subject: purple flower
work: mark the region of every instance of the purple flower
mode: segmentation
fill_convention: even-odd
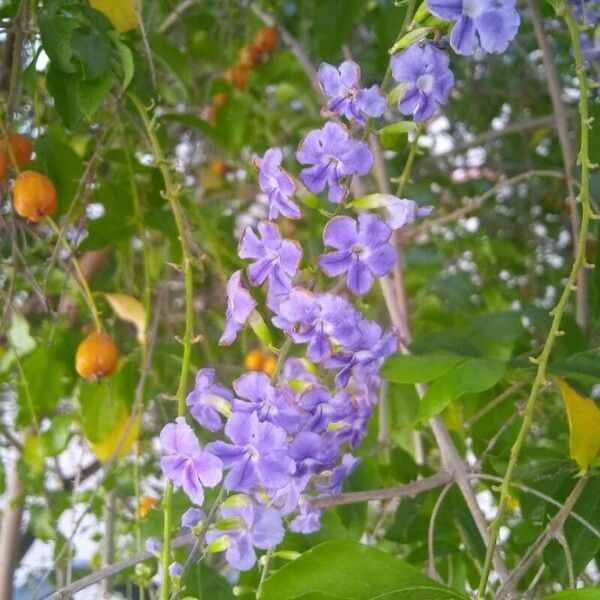
[[[393,269],[397,257],[395,249],[389,242],[392,231],[380,218],[368,213],[361,213],[358,217],[358,222],[347,216],[334,217],[326,226],[324,232],[324,244],[333,247],[335,251],[320,256],[319,263],[324,272],[332,278],[347,272],[347,286],[350,291],[360,295],[369,291],[372,286],[375,277],[382,277]]]
[[[255,164],[259,170],[259,184],[262,191],[268,196],[269,202],[269,219],[276,219],[280,214],[291,219],[296,219],[300,218],[301,214],[300,208],[291,199],[295,191],[295,185],[293,180],[287,172],[280,167],[283,158],[283,154],[281,148],[270,148],[265,153],[262,159],[256,159]]]
[[[468,55],[473,54],[480,44],[484,51],[492,53],[504,52],[507,48],[510,41],[516,36],[520,23],[520,18],[516,8],[516,0],[427,0],[427,7],[432,14],[444,20],[455,20],[450,36],[450,42],[453,49],[459,54]]]
[[[386,221],[388,225],[391,229],[396,230],[408,225],[413,224],[417,218],[423,218],[429,216],[433,210],[433,207],[419,207],[415,201],[408,199],[404,199],[393,197],[386,206],[388,217]]]
[[[301,179],[309,190],[314,193],[320,193],[329,185],[328,197],[330,201],[338,203],[348,194],[348,188],[341,183],[343,178],[350,175],[365,175],[371,170],[373,163],[373,154],[366,143],[352,139],[349,134],[347,129],[338,123],[328,122],[322,128],[311,131],[302,141],[296,155],[299,163],[312,166],[301,171]]]
[[[184,567],[178,562],[174,562],[170,564],[169,569],[169,573],[171,577],[172,578],[176,579],[181,578],[184,572]]]
[[[424,121],[430,118],[434,114],[438,104],[445,104],[450,90],[454,83],[454,75],[449,68],[449,60],[446,53],[429,44],[422,45],[411,45],[401,53],[393,56],[391,60],[391,68],[394,79],[400,83],[407,84],[408,88],[405,94],[401,98],[398,105],[401,113],[406,115],[413,114],[415,121]]]
[[[269,285],[269,293],[276,294],[284,293],[291,289],[291,279],[297,272],[302,253],[299,243],[295,241],[283,239],[276,225],[267,221],[258,223],[258,229],[261,237],[259,239],[250,227],[246,228],[241,236],[238,253],[241,258],[255,260],[247,269],[250,282],[254,285],[261,285],[268,277]]]
[[[234,400],[234,408],[236,412],[245,413],[255,413],[260,421],[269,421],[282,428],[288,433],[294,433],[300,428],[301,418],[299,413],[288,400],[288,395],[294,393],[288,388],[277,388],[271,385],[271,379],[263,372],[250,372],[242,375],[233,385],[236,393],[242,400],[238,399]]]
[[[209,443],[205,448],[222,459],[225,468],[230,470],[224,481],[225,487],[231,491],[235,490],[250,493],[255,491],[258,486],[268,489],[276,489],[285,485],[294,471],[294,463],[287,453],[287,435],[283,429],[267,421],[260,421],[256,412],[248,413],[234,412],[228,420],[225,429],[225,434],[233,443],[218,441]]]
[[[275,547],[283,540],[284,530],[280,515],[275,509],[255,504],[248,499],[245,505],[240,507],[229,507],[225,506],[219,511],[227,524],[234,523],[233,527],[222,529],[215,528],[207,531],[207,540],[209,544],[223,537],[227,537],[227,548],[225,556],[229,564],[236,569],[243,571],[251,569],[256,562],[256,555],[254,547],[265,550]]]
[[[291,521],[289,526],[290,530],[299,533],[309,534],[318,531],[322,525],[320,521],[322,511],[313,508],[309,500],[304,500],[299,507],[299,514]]]
[[[383,360],[397,350],[398,341],[396,336],[393,332],[382,333],[381,327],[375,322],[364,320],[359,324],[360,340],[351,350],[333,355],[324,365],[328,368],[341,368],[336,377],[336,384],[340,390],[346,386],[351,375],[358,377],[363,381],[367,381],[371,377],[376,374]]]
[[[192,528],[196,527],[199,523],[205,519],[205,514],[202,510],[197,508],[191,507],[182,515],[181,522],[181,527]]]
[[[145,547],[146,551],[154,555],[159,555],[162,550],[162,543],[158,539],[153,537],[149,537],[145,543]]]
[[[161,458],[161,468],[164,474],[176,487],[180,487],[195,504],[202,505],[204,498],[203,486],[214,487],[222,480],[222,463],[220,459],[209,452],[203,451],[192,429],[185,421],[184,417],[178,417],[175,422],[167,424],[160,433],[160,439],[163,450],[168,454]]]
[[[354,410],[348,398],[348,394],[341,392],[332,397],[327,389],[319,385],[315,385],[304,392],[299,399],[299,404],[310,416],[305,428],[309,431],[320,433],[325,432],[330,424],[342,420],[351,415]]]
[[[309,371],[305,363],[299,358],[293,357],[286,360],[281,376],[282,381],[298,381],[308,383],[318,383],[318,378],[314,373]]]
[[[339,463],[331,472],[327,484],[323,485],[317,485],[318,489],[323,493],[337,495],[341,493],[343,481],[350,475],[351,475],[360,462],[360,458],[355,457],[351,454],[347,453],[343,455],[340,465]]]
[[[256,303],[247,290],[241,281],[241,269],[232,274],[227,284],[227,294],[228,302],[226,312],[226,327],[219,341],[219,345],[230,345],[234,340],[248,318],[256,306]]]
[[[311,431],[305,431],[298,434],[296,438],[290,443],[289,452],[290,456],[296,463],[296,469],[295,474],[301,476],[307,473],[316,473],[327,468],[332,464],[336,457],[338,452],[338,448],[323,437]]]
[[[320,362],[328,357],[332,351],[332,338],[339,344],[346,345],[355,341],[356,331],[355,324],[359,318],[357,311],[344,299],[333,294],[321,294],[316,296],[307,290],[300,288],[294,288],[289,295],[279,306],[279,314],[273,318],[273,323],[284,330],[297,343],[308,342],[307,355],[312,362]]]
[[[221,429],[222,424],[220,414],[228,414],[230,410],[230,404],[233,399],[233,392],[221,384],[214,383],[215,375],[215,370],[211,368],[200,369],[196,377],[194,390],[187,396],[186,403],[190,410],[190,412],[202,426],[211,431],[215,432]]]
[[[351,121],[355,121],[364,128],[365,124],[365,116],[380,117],[386,109],[386,99],[377,85],[367,88],[360,88],[360,67],[352,61],[345,61],[337,68],[327,63],[322,63],[318,72],[318,78],[324,93],[329,99],[327,108],[332,112],[342,115]]]

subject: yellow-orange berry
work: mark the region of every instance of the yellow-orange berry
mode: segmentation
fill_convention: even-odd
[[[216,109],[220,108],[222,106],[226,103],[229,98],[229,94],[225,92],[220,92],[215,94],[214,94],[212,98],[212,106]]]
[[[260,65],[262,61],[263,55],[261,48],[255,45],[241,47],[239,55],[239,63],[246,66],[250,68]]]
[[[31,141],[28,137],[17,133],[10,134],[10,143],[14,157],[18,166],[20,167],[26,164],[30,159],[33,152],[33,145]]]
[[[255,348],[247,353],[244,359],[245,366],[247,370],[256,371],[261,371],[263,368],[265,357],[264,352],[259,348]]]
[[[75,360],[75,366],[77,371],[80,376],[86,379],[95,379],[113,374],[118,367],[118,351],[116,346],[112,340],[105,334],[98,332],[93,332],[86,337],[80,344],[77,349]]]
[[[235,88],[240,90],[244,89],[247,85],[247,81],[248,67],[242,64],[236,64],[230,68],[227,75],[232,84]]]
[[[147,516],[151,509],[155,507],[158,503],[157,499],[149,495],[145,495],[140,498],[139,507],[139,512],[141,517],[143,518]]]
[[[6,179],[8,168],[8,160],[5,151],[0,149],[0,181],[4,181]]]
[[[210,164],[210,169],[215,175],[222,176],[226,174],[229,169],[228,165],[224,160],[220,159],[214,159]]]
[[[274,374],[277,364],[277,358],[274,356],[267,356],[264,361],[262,370],[268,375],[271,376]]]
[[[56,211],[57,205],[57,197],[56,190],[51,180],[46,176],[40,173],[33,171],[23,171],[16,179],[13,189],[13,204],[16,212],[22,217],[38,222],[51,215]]]
[[[279,39],[278,31],[272,27],[263,27],[256,32],[254,40],[254,45],[259,48],[263,52],[272,52],[277,46]]]

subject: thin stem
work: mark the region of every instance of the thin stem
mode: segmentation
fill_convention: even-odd
[[[82,270],[80,263],[75,254],[75,252],[55,221],[50,217],[48,217],[48,221],[56,234],[60,238],[62,246],[68,253],[80,284],[85,298],[95,323],[97,331],[99,332],[103,329],[99,311],[96,304],[92,293],[86,278]]]
[[[266,579],[268,573],[270,561],[272,557],[272,549],[269,549],[261,560],[262,565],[262,569],[260,578],[258,586],[256,592],[256,600],[260,600],[262,594],[264,583]]]
[[[130,94],[130,98],[138,112],[146,131],[151,148],[165,184],[164,195],[169,202],[176,222],[182,254],[183,270],[185,282],[185,330],[182,342],[183,346],[182,364],[180,374],[179,383],[176,395],[178,406],[178,416],[184,416],[186,407],[185,403],[187,380],[190,366],[193,334],[193,284],[191,260],[191,253],[188,242],[183,214],[178,198],[178,189],[172,177],[171,171],[165,159],[153,125],[149,118],[145,107],[135,95]],[[168,482],[166,487],[163,501],[164,519],[163,534],[164,532],[162,559],[163,575],[160,592],[160,600],[168,600],[170,587],[169,567],[171,556],[173,484]]]
[[[588,103],[588,83],[585,71],[584,60],[579,37],[579,29],[566,1],[563,6],[565,19],[570,33],[579,83],[580,149],[578,161],[581,169],[581,184],[579,197],[582,207],[582,214],[574,262],[566,284],[557,304],[551,312],[553,319],[547,338],[540,356],[533,360],[539,365],[525,409],[521,427],[510,454],[510,458],[502,484],[497,514],[492,524],[481,580],[477,593],[478,600],[484,598],[500,527],[504,517],[512,479],[521,451],[533,420],[533,415],[539,391],[546,380],[546,371],[548,362],[555,340],[560,334],[560,325],[572,291],[576,290],[576,283],[579,272],[585,264],[586,244],[589,221],[592,216],[589,187],[590,164],[589,151],[589,133],[590,127]]]

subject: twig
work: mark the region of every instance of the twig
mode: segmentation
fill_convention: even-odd
[[[115,575],[122,571],[142,562],[156,558],[154,554],[144,550],[115,563],[102,568],[68,585],[45,597],[43,600],[64,600],[76,593]],[[192,545],[196,539],[196,535],[192,533],[187,533],[172,539],[171,548],[174,549]]]
[[[519,582],[550,542],[553,539],[560,533],[565,522],[586,485],[588,480],[588,474],[580,478],[559,511],[555,514],[537,540],[531,544],[527,552],[518,565],[512,571],[507,581],[504,582],[497,594],[497,599],[501,600],[511,594],[516,588]]]
[[[191,7],[199,1],[197,0],[182,0],[174,9],[164,20],[159,27],[158,30],[160,33],[164,33],[173,26],[186,11]]]
[[[327,496],[319,498],[311,502],[312,506],[317,509],[329,508],[330,507],[379,500],[388,500],[393,498],[408,497],[412,497],[424,492],[441,486],[447,484],[452,481],[452,477],[448,472],[441,471],[435,475],[403,485],[384,489],[353,492],[349,492],[334,496]]]
[[[526,0],[531,14],[534,31],[542,55],[548,88],[553,108],[555,123],[562,155],[566,177],[568,196],[567,200],[570,210],[571,230],[575,254],[575,244],[578,237],[580,226],[580,221],[577,209],[574,185],[575,153],[567,112],[563,100],[563,92],[558,71],[549,40],[543,24],[544,19],[538,4],[537,0]],[[586,276],[584,272],[580,272],[577,283],[578,283],[576,310],[576,322],[585,330],[587,323],[587,309]]]
[[[564,530],[561,528],[554,536],[558,543],[562,546],[565,556],[565,558],[569,583],[569,588],[574,589],[576,585],[575,577],[574,572],[574,567],[572,555],[569,545],[564,534]]]
[[[440,582],[440,577],[435,566],[434,543],[434,539],[435,523],[438,513],[445,498],[452,486],[452,482],[449,482],[443,489],[437,499],[430,518],[428,529],[428,557],[427,574],[432,578]]]
[[[540,356],[533,359],[538,367],[524,412],[524,416],[520,430],[511,450],[510,458],[502,485],[497,514],[491,528],[491,536],[487,548],[481,581],[477,594],[478,600],[484,598],[500,527],[503,519],[512,478],[521,451],[533,420],[533,415],[539,391],[546,379],[547,364],[556,339],[559,335],[562,318],[573,290],[577,289],[576,285],[578,273],[586,264],[586,245],[589,222],[592,217],[589,184],[591,162],[589,156],[589,133],[590,127],[588,103],[588,85],[579,35],[579,29],[566,1],[563,6],[564,14],[570,33],[579,80],[579,111],[581,132],[579,161],[581,165],[581,185],[579,197],[582,205],[582,214],[575,258],[565,286],[557,304],[551,312],[553,318],[550,329]]]

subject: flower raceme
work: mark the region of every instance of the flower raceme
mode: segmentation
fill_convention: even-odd
[[[366,436],[367,424],[377,403],[381,381],[377,373],[384,359],[398,350],[396,334],[365,318],[345,296],[318,289],[319,276],[308,289],[301,284],[306,278],[299,276],[303,250],[296,241],[285,239],[273,219],[280,216],[298,219],[302,213],[294,198],[301,185],[282,167],[283,150],[271,147],[256,162],[260,189],[269,197],[269,220],[243,230],[237,254],[249,264],[232,274],[227,284],[226,325],[219,344],[231,345],[247,321],[267,327],[256,311],[259,304],[253,296],[264,285],[271,323],[295,345],[289,357],[287,344],[272,377],[258,370],[244,373],[233,382],[232,389],[217,382],[215,369],[201,369],[185,404],[198,425],[221,436],[202,447],[184,416],[165,426],[160,435],[164,455],[160,462],[165,477],[186,494],[194,505],[183,515],[182,526],[206,533],[207,552],[222,552],[233,569],[247,570],[257,562],[256,549],[267,550],[282,542],[285,525],[294,532],[309,533],[319,530],[321,513],[312,502],[324,494],[340,494],[344,480],[355,470],[360,461],[352,453]],[[375,159],[367,142],[354,138],[351,131],[368,127],[368,119],[382,117],[387,102],[378,87],[361,88],[359,66],[348,60],[337,67],[323,63],[317,76],[327,99],[327,116],[348,119],[353,130],[334,120],[306,134],[295,155],[301,165],[300,180],[315,195],[326,191],[329,202],[341,204],[349,193],[349,177],[368,175]],[[323,242],[331,250],[320,254],[318,265],[327,277],[345,276],[347,289],[358,296],[369,292],[375,280],[392,271],[397,259],[391,233],[429,215],[432,207],[419,207],[415,201],[384,194],[372,194],[352,202],[359,215],[335,215],[324,228]],[[407,88],[399,103],[399,110],[419,121],[429,119],[447,99],[454,80],[446,53],[428,42],[410,46],[391,60],[392,76]],[[452,32],[453,45],[461,51],[471,50],[476,33],[483,48],[497,51],[514,36],[514,4],[507,0],[428,0],[431,10],[440,17],[456,20]],[[221,482],[228,497],[206,516],[202,510],[204,487],[214,487]],[[495,35],[489,27],[490,15],[500,18]],[[176,586],[183,570],[175,563],[172,569]],[[382,217],[367,210],[384,210]]]

